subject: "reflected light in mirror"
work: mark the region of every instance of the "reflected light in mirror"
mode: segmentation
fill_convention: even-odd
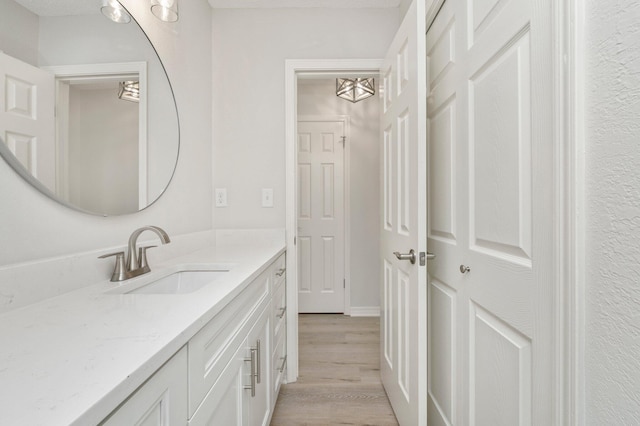
[[[138,81],[124,81],[119,83],[119,87],[118,98],[124,100],[135,102],[139,102],[140,98],[140,94],[139,83]]]
[[[131,19],[130,15],[126,12],[121,4],[116,0],[103,0],[102,2],[101,13],[108,18],[114,22],[119,23],[130,23]]]
[[[159,19],[166,22],[176,22],[178,19],[178,0],[151,0],[151,10],[154,15]]]

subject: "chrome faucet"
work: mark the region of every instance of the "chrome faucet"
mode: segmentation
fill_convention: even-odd
[[[125,261],[125,252],[120,252],[112,253],[99,256],[99,258],[104,258],[112,256],[116,256],[116,264],[111,279],[112,283],[126,280],[146,273],[150,271],[146,253],[147,249],[152,248],[157,246],[150,246],[140,247],[136,253],[138,237],[145,231],[152,231],[158,235],[162,244],[166,244],[170,242],[169,236],[162,228],[155,226],[145,226],[134,230],[129,239],[127,252]]]

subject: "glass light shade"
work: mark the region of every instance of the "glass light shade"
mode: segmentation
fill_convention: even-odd
[[[119,83],[119,87],[118,98],[124,100],[135,102],[139,102],[140,94],[139,85],[139,81],[124,81]]]
[[[178,0],[151,0],[151,10],[154,15],[159,19],[166,22],[176,22],[178,19]]]
[[[357,78],[353,79],[343,78],[336,78],[336,95],[353,103],[360,101],[374,95],[375,93],[374,78]]]
[[[117,23],[130,23],[131,19],[130,15],[126,11],[122,5],[116,0],[103,0],[102,3],[101,12],[104,16]]]

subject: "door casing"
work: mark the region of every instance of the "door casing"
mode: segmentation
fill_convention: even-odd
[[[296,181],[296,169],[297,165],[296,150],[297,118],[297,84],[298,76],[302,74],[324,76],[331,73],[349,74],[354,73],[378,73],[383,61],[379,59],[330,59],[296,60],[285,60],[285,132],[286,224],[285,233],[287,252],[286,266],[287,270],[287,287],[286,291],[287,313],[287,382],[296,382],[298,375],[298,312],[297,289],[298,263],[296,245],[294,241],[297,231],[296,208],[297,204]],[[349,182],[345,179],[345,190]],[[347,214],[347,207],[345,203],[345,214]],[[346,304],[349,296],[345,296]],[[345,226],[346,233],[349,227]]]

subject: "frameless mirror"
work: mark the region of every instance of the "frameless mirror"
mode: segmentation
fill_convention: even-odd
[[[114,215],[132,213],[144,209],[160,197],[170,182],[177,162],[179,143],[178,117],[172,90],[160,58],[135,19],[123,24],[113,22],[99,12],[103,2],[96,0],[0,0],[0,154],[20,175],[45,194],[59,202],[75,209],[99,215]]]

